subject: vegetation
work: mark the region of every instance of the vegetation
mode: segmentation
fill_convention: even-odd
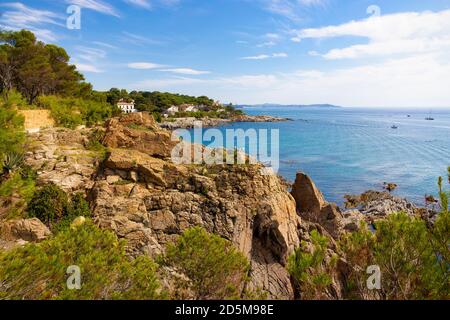
[[[325,236],[320,235],[316,230],[311,231],[311,242],[313,246],[309,247],[308,243],[303,241],[300,247],[296,249],[294,253],[289,258],[287,268],[289,272],[296,281],[301,289],[302,295],[302,299],[327,299],[330,295],[329,288],[332,283],[332,276],[333,270],[336,265],[336,256],[330,257],[327,256],[328,240]]]
[[[120,99],[131,100],[135,101],[136,108],[140,111],[144,111],[160,113],[174,105],[177,106],[184,104],[191,104],[205,107],[205,110],[214,107],[214,100],[210,99],[206,96],[196,97],[185,95],[157,92],[153,92],[133,91],[129,93],[125,90],[121,89],[113,88],[107,92],[107,101],[115,106]]]
[[[90,95],[92,89],[91,85],[83,81],[83,76],[76,70],[75,66],[69,64],[69,56],[63,48],[38,41],[32,32],[26,30],[16,31],[0,31],[0,92],[6,100],[13,89],[17,89],[26,99],[29,105],[34,103],[37,97],[44,94],[58,94],[62,96],[69,96],[86,97]]]
[[[68,195],[60,188],[53,184],[47,184],[38,190],[28,204],[28,214],[33,217],[36,217],[56,231],[61,230],[69,226],[74,219],[80,216],[89,217],[91,215],[89,206],[83,195],[79,193],[74,195],[69,199]]]
[[[187,289],[191,291],[197,300],[206,299],[227,299],[239,297],[247,278],[247,274],[249,266],[247,259],[228,241],[216,235],[207,233],[204,229],[197,227],[188,230],[179,238],[175,244],[172,244],[167,247],[166,254],[162,259],[165,265],[173,267],[180,272],[188,277],[188,279],[180,279],[176,284],[180,290]]]
[[[400,300],[423,299],[449,299],[450,285],[450,214],[448,206],[449,193],[443,190],[443,179],[439,178],[439,184],[441,211],[434,223],[427,223],[423,218],[412,216],[402,213],[393,214],[375,223],[374,231],[370,231],[367,227],[362,226],[359,231],[345,235],[336,245],[339,258],[347,263],[346,285],[344,294],[346,299],[391,299]],[[315,232],[311,232],[312,248],[301,247],[289,258],[288,269],[291,274],[299,283],[299,290],[302,294],[302,298],[313,299],[322,299],[332,281],[328,275],[338,274],[335,263],[328,259],[326,252],[327,244],[326,240]],[[381,273],[381,290],[370,290],[367,285],[368,276],[367,272],[369,266],[379,266]]]
[[[58,126],[73,128],[84,124],[90,126],[101,123],[106,119],[110,118],[110,117],[119,113],[118,109],[105,102],[78,98],[65,98],[54,96],[43,96],[38,99],[37,104],[40,108],[49,109]]]
[[[23,145],[25,140],[25,136],[23,130],[24,118],[17,113],[14,109],[11,101],[7,101],[7,102],[0,105],[0,156],[1,162],[0,169],[4,162],[6,154],[17,154],[23,151]]]
[[[74,229],[65,229],[54,237],[39,244],[31,244],[11,250],[0,255],[0,299],[21,299],[44,300],[50,299],[57,300],[62,299],[85,300],[119,299],[150,300],[164,298],[164,294],[161,290],[156,274],[157,266],[149,257],[141,257],[137,259],[131,260],[125,255],[124,242],[118,240],[112,232],[99,229],[88,220],[85,224]],[[66,273],[68,267],[73,265],[79,267],[81,272],[81,290],[70,290],[67,285],[67,280],[70,275]]]

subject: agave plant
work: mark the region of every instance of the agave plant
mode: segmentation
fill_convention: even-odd
[[[8,152],[4,157],[2,167],[3,165],[3,177],[7,177],[13,172],[17,169],[23,164],[24,156],[22,153],[16,152]]]

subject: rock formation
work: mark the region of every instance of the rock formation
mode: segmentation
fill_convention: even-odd
[[[132,256],[144,254],[155,256],[162,252],[167,244],[175,239],[187,229],[194,226],[200,226],[233,242],[251,261],[250,288],[258,288],[268,293],[270,298],[281,299],[292,299],[294,294],[289,275],[285,268],[288,255],[299,245],[298,231],[301,221],[296,212],[295,201],[277,176],[262,174],[262,165],[238,165],[234,166],[220,165],[177,165],[171,162],[169,157],[176,142],[172,142],[170,132],[160,129],[151,116],[144,113],[136,113],[108,120],[103,141],[108,148],[108,156],[100,166],[95,154],[85,149],[87,133],[80,131],[49,129],[30,136],[30,144],[34,146],[27,155],[27,163],[38,169],[40,183],[53,182],[69,192],[86,191],[96,223],[100,226],[114,231],[118,236],[127,240],[127,252]]]
[[[40,242],[48,238],[51,234],[50,230],[37,218],[33,218],[31,219],[24,219],[4,221],[0,221],[0,233],[2,241],[1,240],[0,247],[6,248],[13,247],[18,244],[20,245],[29,242]]]
[[[344,218],[338,206],[334,204],[326,202],[323,196],[309,176],[301,172],[297,174],[295,183],[293,185],[291,193],[296,202],[296,207],[298,212],[301,217],[310,222],[316,223],[320,225],[335,239],[339,238],[344,228],[343,221]]]

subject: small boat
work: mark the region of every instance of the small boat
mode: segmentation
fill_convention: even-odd
[[[393,129],[398,129],[398,126],[394,125],[390,128]]]
[[[425,120],[430,121],[436,120],[432,117],[432,113],[431,110],[429,116],[425,118]]]
[[[412,117],[410,116],[412,115],[407,115],[408,118]]]

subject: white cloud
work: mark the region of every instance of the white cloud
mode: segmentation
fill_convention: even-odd
[[[56,14],[56,13],[46,10],[35,9],[18,2],[13,2],[7,3],[0,4],[0,7],[5,7],[9,9],[0,16],[0,27],[9,30],[14,30],[27,29],[35,33],[38,39],[45,41],[56,41],[57,37],[54,32],[44,27],[44,25],[51,25],[64,26],[63,21],[63,17]]]
[[[276,42],[272,41],[268,41],[257,45],[258,48],[269,47],[275,46],[276,44]]]
[[[149,62],[136,62],[134,63],[129,63],[128,66],[129,68],[134,69],[140,69],[145,70],[152,69],[156,69],[164,67],[164,65],[157,64]]]
[[[104,72],[104,71],[100,69],[93,65],[89,64],[79,63],[77,63],[75,64],[78,70],[82,72],[96,73],[100,73]]]
[[[375,17],[357,21],[353,21],[339,25],[316,28],[304,29],[296,31],[294,39],[304,39],[308,38],[321,39],[347,36],[362,37],[370,41],[343,48],[335,48],[323,54],[324,58],[332,60],[339,59],[360,58],[372,56],[388,56],[396,54],[411,54],[416,53],[439,52],[443,50],[450,52],[450,10],[445,11],[435,12],[428,11],[420,13],[412,12],[393,14]]]
[[[295,21],[300,21],[302,18],[302,14],[305,8],[313,6],[324,6],[327,2],[327,0],[260,0],[263,4],[264,8],[270,12],[284,17],[290,20]]]
[[[87,61],[92,62],[102,61],[106,56],[108,54],[104,50],[96,48],[82,46],[76,46],[77,54],[76,58]]]
[[[287,58],[288,56],[288,54],[282,52],[280,53],[275,53],[268,55],[269,54],[264,54],[253,56],[248,56],[240,58],[242,60],[264,60],[272,58]]]
[[[124,31],[120,39],[124,42],[129,43],[140,46],[145,45],[159,45],[162,43],[159,41],[155,40],[136,34],[130,32]]]
[[[173,77],[175,78],[157,79],[151,79],[140,81],[132,85],[131,87],[137,90],[168,90],[168,89],[172,90],[175,88],[184,87],[188,86],[195,85],[207,84],[209,82],[205,80],[195,78],[179,77]],[[177,92],[182,92],[182,91],[177,89]]]
[[[132,4],[142,8],[151,9],[152,7],[151,3],[147,0],[125,0],[126,3]]]
[[[170,69],[164,69],[160,71],[162,71],[169,72],[177,74],[190,75],[203,75],[212,73],[209,71],[204,71],[187,68],[172,68]]]
[[[243,75],[208,79],[179,78],[159,79],[146,80],[134,85],[135,89],[150,90],[169,90],[173,92],[196,94],[206,94],[222,101],[231,101],[241,103],[259,103],[272,102],[288,104],[298,104],[331,103],[346,106],[366,107],[370,106],[385,107],[412,107],[416,106],[445,107],[450,106],[450,92],[447,87],[450,82],[450,63],[444,56],[439,60],[434,54],[426,54],[413,57],[392,59],[382,62],[327,71],[314,69],[304,69],[289,73]]]
[[[99,0],[66,0],[66,3],[73,5],[77,5],[83,8],[93,10],[104,14],[113,16],[118,17],[120,16],[114,7],[107,3],[103,1]]]

